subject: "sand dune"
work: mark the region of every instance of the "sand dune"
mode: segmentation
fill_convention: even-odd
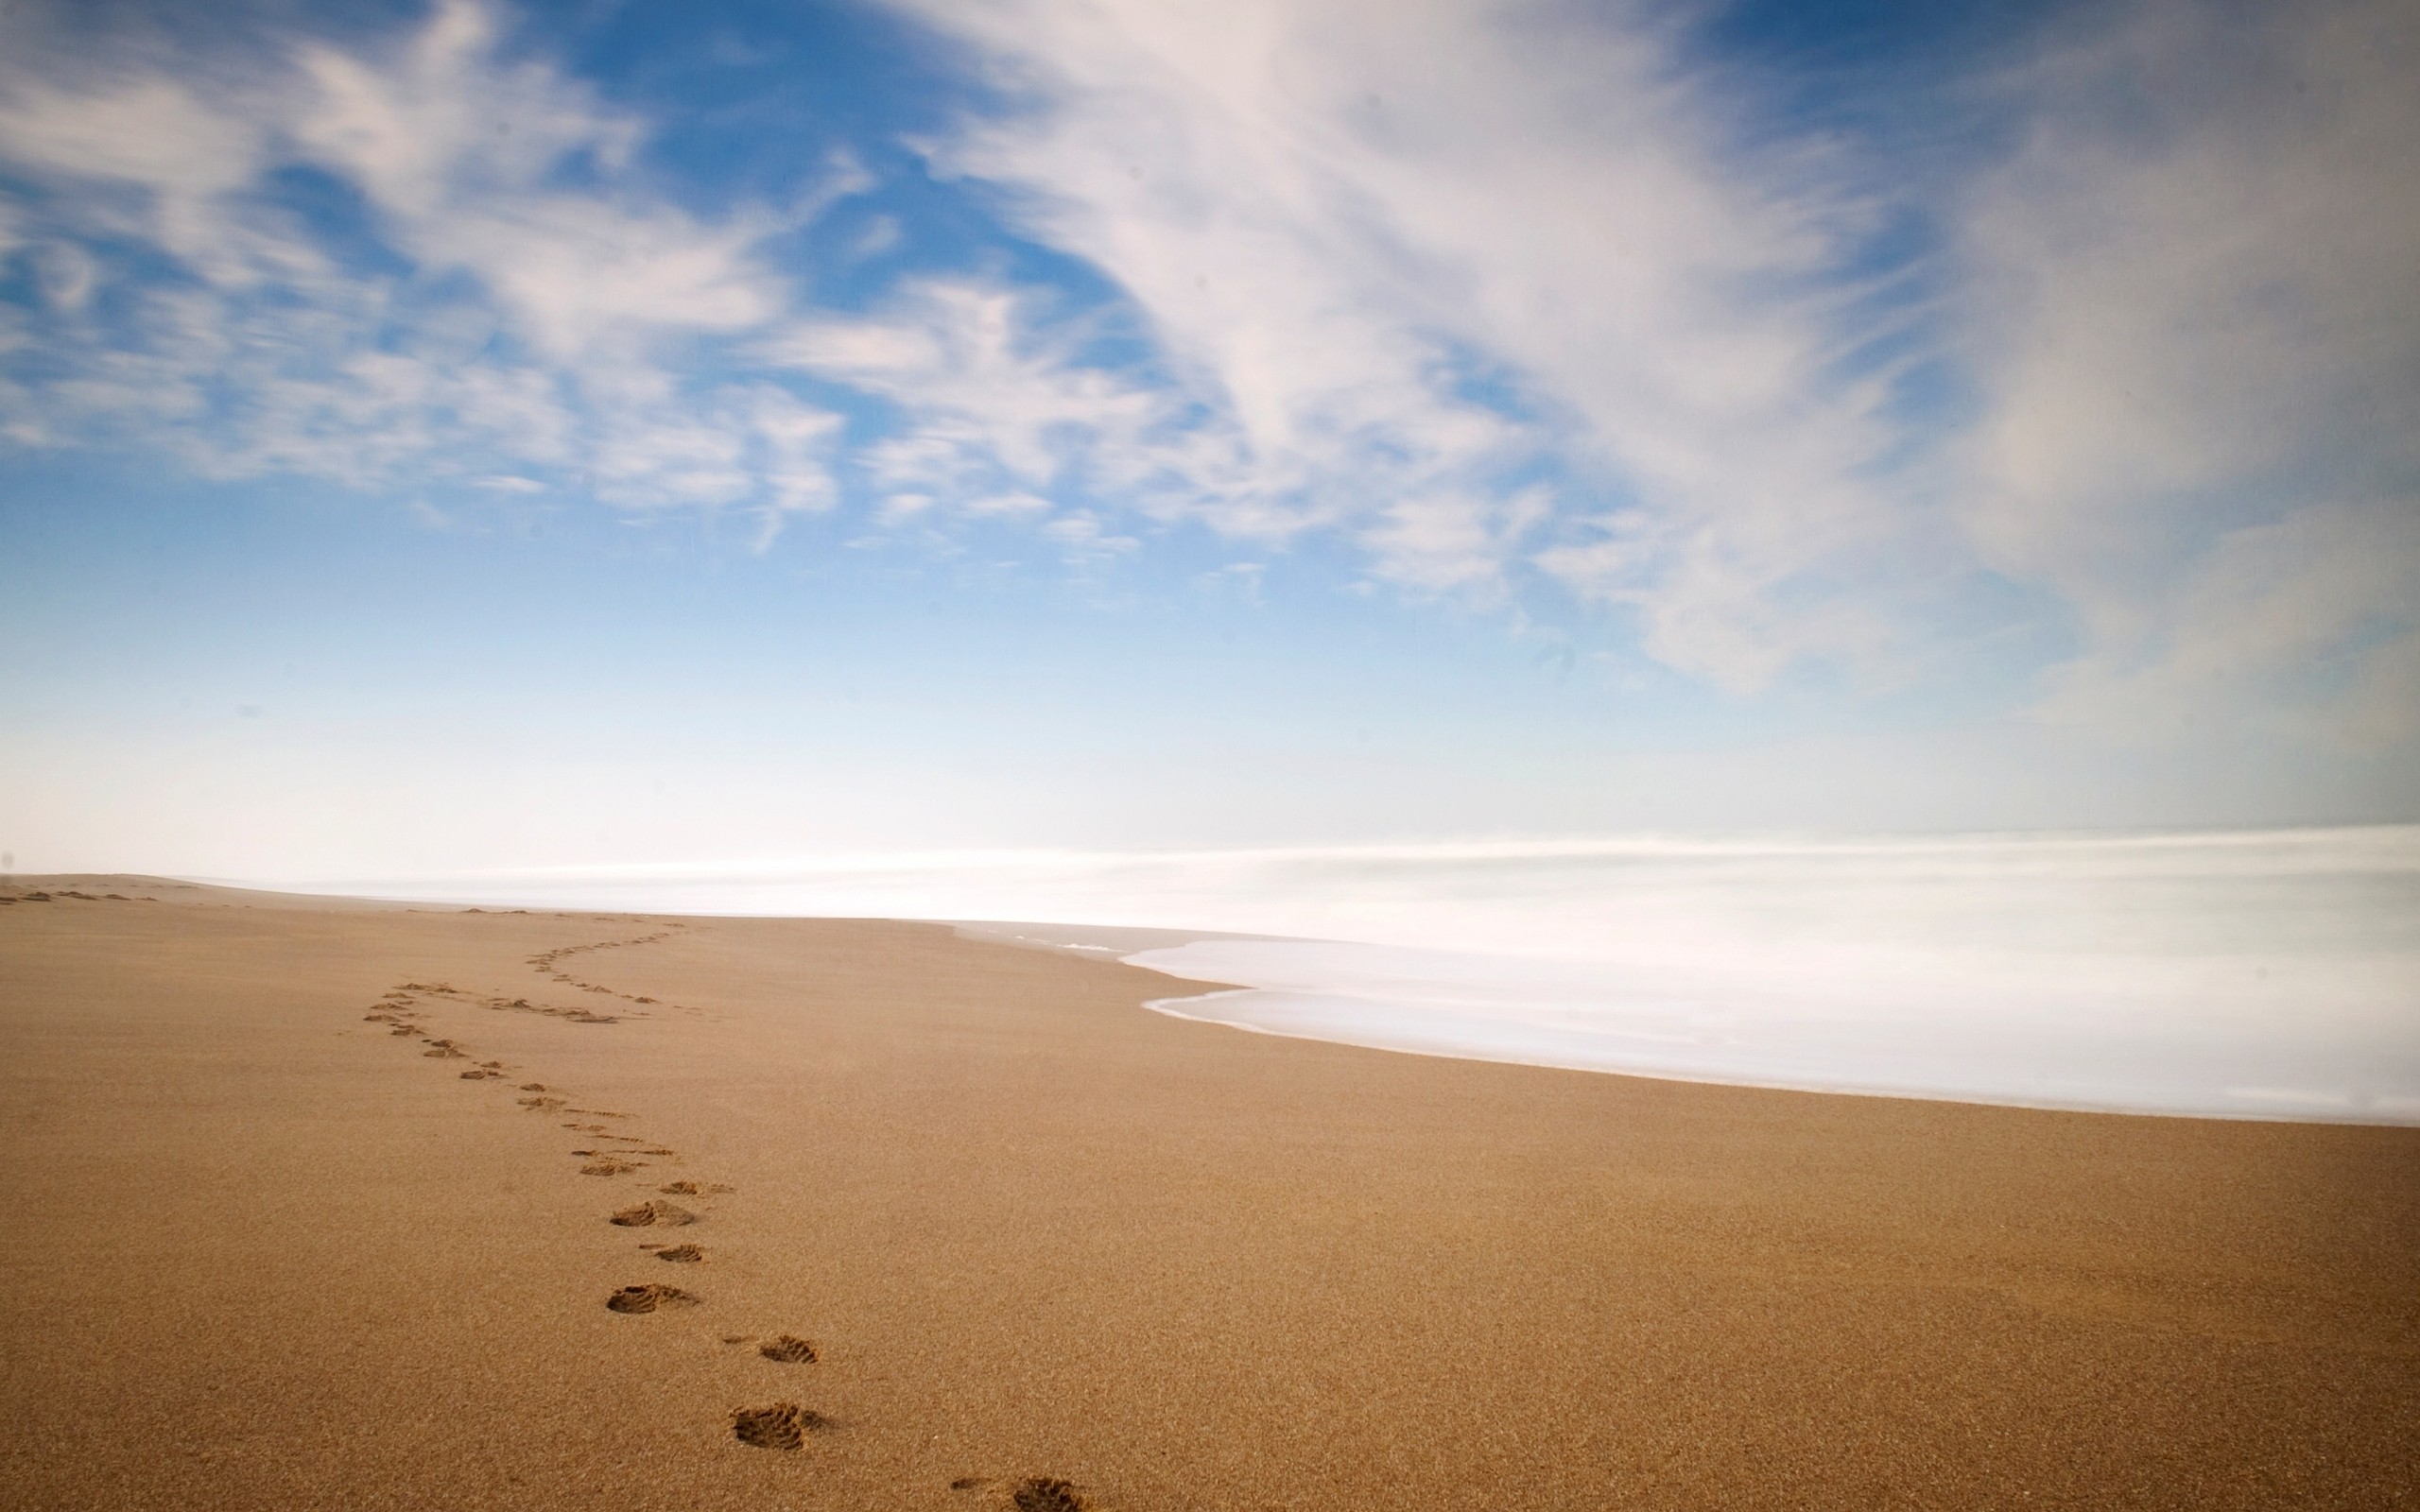
[[[128,878],[18,878],[0,906],[0,1108],[14,1243],[0,1254],[7,1505],[31,1507],[1014,1508],[2393,1506],[2411,1493],[2420,1397],[2420,1130],[2118,1117],[1720,1088],[1414,1057],[1246,1034],[1141,1011],[1169,981],[1132,968],[959,938],[944,927],[873,921],[691,919],[346,906]]]

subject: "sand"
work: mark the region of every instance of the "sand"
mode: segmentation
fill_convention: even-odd
[[[126,879],[17,879],[53,898],[0,904],[0,1094],[9,1242],[0,1252],[0,1503],[11,1508],[1045,1508],[2382,1507],[2420,1504],[2420,1130],[2139,1118],[1730,1089],[1404,1056],[1253,1035],[1143,1011],[1170,984],[1148,972],[895,922],[695,919],[354,908]]]

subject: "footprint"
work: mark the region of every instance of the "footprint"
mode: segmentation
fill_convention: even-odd
[[[818,1357],[811,1342],[787,1334],[784,1334],[760,1346],[758,1352],[766,1359],[784,1364],[816,1363]]]
[[[963,1476],[950,1482],[950,1489],[961,1491],[981,1490],[1002,1496],[1016,1512],[1087,1512],[1090,1504],[1070,1482],[1053,1477],[1031,1477],[1006,1483],[977,1476]]]
[[[655,1251],[655,1258],[663,1261],[679,1263],[700,1263],[704,1258],[704,1252],[694,1244],[683,1244],[663,1248]]]
[[[592,1176],[611,1177],[629,1173],[642,1168],[644,1162],[626,1162],[611,1159],[593,1160],[580,1168],[580,1174]]]
[[[607,1299],[606,1305],[611,1311],[627,1314],[648,1314],[667,1306],[690,1306],[699,1304],[702,1299],[679,1288],[656,1283],[648,1283],[622,1287]]]
[[[700,1182],[685,1179],[674,1181],[660,1187],[659,1191],[667,1194],[725,1194],[735,1192],[735,1188],[726,1183],[715,1182]]]
[[[618,1211],[610,1216],[609,1222],[620,1227],[685,1226],[696,1222],[696,1215],[669,1203],[650,1202]]]
[[[521,1085],[519,1091],[534,1092],[543,1092],[548,1090],[544,1084],[534,1082]]]
[[[500,1073],[485,1070],[475,1069],[459,1073],[460,1079],[486,1079],[500,1075]]]
[[[805,1433],[830,1427],[829,1420],[792,1402],[783,1401],[761,1407],[736,1409],[731,1414],[735,1437],[744,1445],[794,1452],[802,1448]]]
[[[533,1110],[543,1111],[560,1108],[563,1105],[563,1100],[556,1097],[540,1095],[517,1099],[518,1106]]]

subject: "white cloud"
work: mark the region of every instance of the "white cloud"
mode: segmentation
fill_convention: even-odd
[[[1874,638],[1807,584],[1820,572],[1839,593],[1880,592],[1871,555],[1904,545],[1911,525],[1858,473],[1899,438],[1874,415],[1878,391],[1833,376],[1844,340],[1837,296],[1806,292],[1862,228],[1865,214],[1809,154],[1760,163],[1729,150],[1717,90],[1679,80],[1671,49],[1642,13],[1579,15],[1506,4],[1167,6],[1137,1],[994,0],[912,8],[988,52],[1029,108],[933,146],[945,167],[1020,189],[1027,228],[1107,271],[1140,305],[1187,402],[1211,415],[1182,465],[1200,517],[1235,535],[1337,526],[1371,552],[1379,575],[1424,589],[1495,592],[1530,559],[1583,595],[1634,608],[1657,656],[1742,689],[1763,684],[1794,659],[1869,648]],[[1616,512],[1504,484],[1512,464],[1548,449],[1564,454],[1626,504]],[[1510,384],[1511,408],[1474,397],[1474,375]],[[1133,458],[1143,477],[1176,461],[1163,444]]]
[[[36,284],[45,303],[55,309],[71,314],[83,312],[97,281],[98,267],[93,256],[72,242],[49,241],[37,248],[32,254]]]
[[[2420,649],[2420,501],[2407,498],[2382,504],[2311,503],[2283,511],[2275,519],[2225,531],[2140,610],[2144,629],[2058,670],[2043,716],[2133,732],[2175,730],[2224,713],[2238,736],[2273,733],[2278,728],[2308,735],[2331,731],[2363,745],[2403,745],[2420,733],[2420,679],[2411,676]]]
[[[1967,523],[1988,556],[2011,572],[2050,584],[2078,610],[2089,638],[2082,658],[2059,676],[2050,713],[2154,730],[2231,710],[2265,720],[2320,713],[2364,741],[2420,726],[2420,684],[2385,671],[2410,662],[2420,620],[2420,101],[2406,60],[2420,34],[2408,5],[2330,0],[2253,28],[2222,7],[2147,4],[2059,49],[2016,81],[2031,127],[2021,151],[1972,187],[1962,228],[1976,280],[1967,311],[1984,412],[1963,460]]]
[[[217,107],[165,73],[147,71],[95,81],[81,89],[22,67],[10,83],[4,118],[11,160],[63,175],[137,186],[163,198],[167,238],[177,251],[194,250],[175,231],[187,217],[203,218],[198,207],[248,182],[263,149],[263,124],[246,114]]]
[[[493,14],[472,0],[444,0],[416,30],[358,51],[313,42],[237,69],[189,68],[134,47],[93,60],[27,48],[0,70],[0,158],[49,188],[16,215],[44,238],[36,252],[48,321],[27,332],[53,370],[9,394],[11,435],[41,443],[115,435],[170,446],[213,476],[291,470],[359,484],[478,479],[561,469],[622,506],[743,506],[779,512],[829,505],[832,418],[763,385],[690,384],[677,367],[681,345],[764,327],[790,298],[755,249],[782,221],[765,212],[705,222],[653,195],[632,164],[643,126],[547,64],[499,60]],[[410,264],[409,273],[341,264],[318,230],[276,200],[269,176],[297,166],[326,170],[359,191],[377,239]],[[112,244],[147,241],[181,269],[168,281],[130,272]],[[106,323],[91,310],[95,289],[114,278],[131,313]],[[863,182],[842,164],[833,186]]]
[[[1133,537],[1115,533],[1089,510],[1075,510],[1046,521],[1041,527],[1043,534],[1060,547],[1063,558],[1072,565],[1082,566],[1103,562],[1139,551],[1142,543]]]
[[[1132,482],[1131,472],[1105,478],[1098,472],[1150,452],[1175,421],[1176,399],[1128,377],[1078,360],[1082,332],[1045,318],[1035,308],[1045,297],[974,279],[925,279],[908,284],[872,316],[801,319],[760,347],[765,361],[808,371],[888,401],[908,419],[904,428],[866,449],[860,459],[884,492],[892,498],[946,500],[977,512],[1002,512],[999,501],[1040,497],[1065,484],[1098,476],[1104,486]]]
[[[1358,541],[1379,576],[1424,590],[1491,593],[1526,566],[1635,615],[1646,652],[1671,667],[1747,692],[1808,661],[1836,661],[1869,680],[1959,661],[1937,638],[1996,627],[1958,588],[1987,569],[2050,590],[2076,609],[2087,644],[2048,711],[2120,721],[2190,687],[2201,703],[2315,696],[2343,657],[2342,713],[2372,731],[2404,725],[2381,681],[2420,593],[2399,545],[2420,457],[2420,101],[2400,66],[2411,10],[2389,0],[2316,5],[2251,33],[2221,7],[2159,0],[2064,24],[2042,62],[1988,81],[2021,146],[1950,196],[1843,141],[1748,142],[1750,86],[1683,60],[1662,8],[1559,9],[1501,0],[1169,7],[1146,0],[902,0],[932,25],[979,47],[1020,109],[930,145],[942,167],[1013,189],[1026,229],[1107,272],[1134,301],[1170,374],[1157,417],[1089,436],[1082,463],[1160,513],[1270,540],[1326,527]],[[1905,335],[1916,359],[1962,367],[1981,399],[1971,440],[1945,448],[1891,407],[1898,373],[1860,354],[1889,315],[1852,266],[1884,213],[1931,213],[1949,227],[1944,304]],[[1033,385],[973,382],[896,459],[922,492],[947,492],[948,462],[985,446],[1034,459]],[[987,370],[918,327],[1003,328],[925,310],[859,338],[889,343],[917,389]],[[1577,486],[1511,491],[1508,464],[1553,454]],[[2325,634],[2283,604],[2347,603]],[[2272,557],[2283,579],[2253,593],[2242,563]],[[1475,371],[1511,404],[1474,402]],[[2308,509],[2308,530],[2269,531]]]
[[[607,171],[625,167],[639,134],[636,121],[606,112],[581,88],[538,64],[506,65],[494,59],[493,18],[471,0],[445,0],[425,27],[386,57],[363,58],[322,45],[303,48],[297,62],[310,88],[298,92],[290,129],[299,151],[358,182],[376,205],[390,237],[428,270],[460,267],[475,275],[503,303],[520,333],[547,354],[568,361],[656,330],[721,332],[752,329],[782,308],[783,292],[750,249],[769,227],[761,218],[715,227],[636,194],[557,189],[549,181],[567,158],[586,156]]]
[[[804,205],[702,216],[660,193],[643,164],[648,124],[554,65],[502,57],[494,14],[473,0],[443,0],[423,25],[368,46],[310,43],[245,66],[16,46],[0,65],[0,157],[42,191],[0,204],[0,249],[42,295],[0,311],[0,430],[22,445],[128,436],[170,445],[216,476],[285,469],[366,484],[527,483],[639,507],[824,510],[862,479],[873,527],[945,544],[954,530],[1015,526],[1088,563],[1197,526],[1261,554],[1317,534],[1357,546],[1366,578],[1408,592],[1517,605],[1540,583],[1631,616],[1647,657],[1743,694],[1826,662],[1872,682],[1955,664],[2016,615],[1957,595],[1988,570],[2071,607],[2083,645],[2047,683],[2047,718],[2168,727],[2215,709],[2259,710],[2278,728],[2394,744],[2420,732],[2420,555],[2410,526],[2420,491],[2419,98],[2399,66],[2411,9],[2395,0],[2321,0],[2256,31],[2200,0],[2152,0],[2060,24],[2041,59],[1994,75],[1985,93],[2016,145],[1945,194],[1867,143],[1778,132],[1753,118],[1758,88],[1684,53],[1671,8],[1487,1],[895,0],[972,51],[1013,109],[970,116],[921,145],[940,171],[984,183],[1023,232],[1105,275],[1119,299],[1018,280],[1008,256],[892,283],[849,314],[811,309],[766,239],[872,180],[841,157]],[[1973,421],[1946,439],[1902,413],[1869,344],[1891,319],[1902,347],[1971,383]],[[271,192],[272,175],[299,166],[352,185],[392,266],[365,267]],[[1930,215],[1950,248],[1926,273],[1941,301],[1911,316],[1858,260],[1892,215]],[[897,422],[858,436],[786,384],[804,376],[867,395]],[[902,223],[873,218],[841,261],[887,250]],[[131,244],[174,260],[178,278],[136,278]]]

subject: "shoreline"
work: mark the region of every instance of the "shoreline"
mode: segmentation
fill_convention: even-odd
[[[1482,845],[1106,855],[1014,853],[837,858],[809,868],[612,868],[608,878],[463,879],[392,888],[476,906],[556,905],[713,917],[892,918],[946,920],[981,933],[1122,945],[1115,954],[1180,978],[1265,990],[1211,1006],[1221,1022],[1369,1047],[1737,1085],[2152,1114],[2420,1125],[2420,826],[2342,831],[2106,837],[1963,837],[1896,843]]]
[[[0,1076],[22,1243],[4,1254],[5,1469],[26,1506],[1011,1507],[1040,1485],[1093,1509],[1377,1508],[1426,1501],[1555,1507],[2383,1505],[2403,1490],[2420,1381],[2420,1130],[2144,1117],[1764,1091],[1380,1052],[1200,1025],[1142,1008],[1169,980],[1125,965],[965,938],[942,924],[304,906],[163,886],[171,902],[66,899],[0,907]],[[652,1203],[697,1221],[611,1222]],[[814,1362],[764,1355],[789,1336]]]
[[[1390,1043],[1378,1039],[1311,1033],[1184,1009],[1185,1005],[1273,995],[1267,988],[1228,986],[1192,995],[1147,1000],[1141,1006],[1176,1019],[1263,1036],[1434,1058],[1564,1071],[1697,1086],[1789,1092],[1824,1097],[1873,1098],[2121,1118],[2157,1118],[2220,1122],[2420,1129],[2420,1114],[2374,1115],[2186,1109],[2079,1101],[2062,1101],[1894,1087],[1823,1085],[1800,1081],[1692,1074],[1629,1064],[1609,1065],[1490,1054],[1480,1050]]]

